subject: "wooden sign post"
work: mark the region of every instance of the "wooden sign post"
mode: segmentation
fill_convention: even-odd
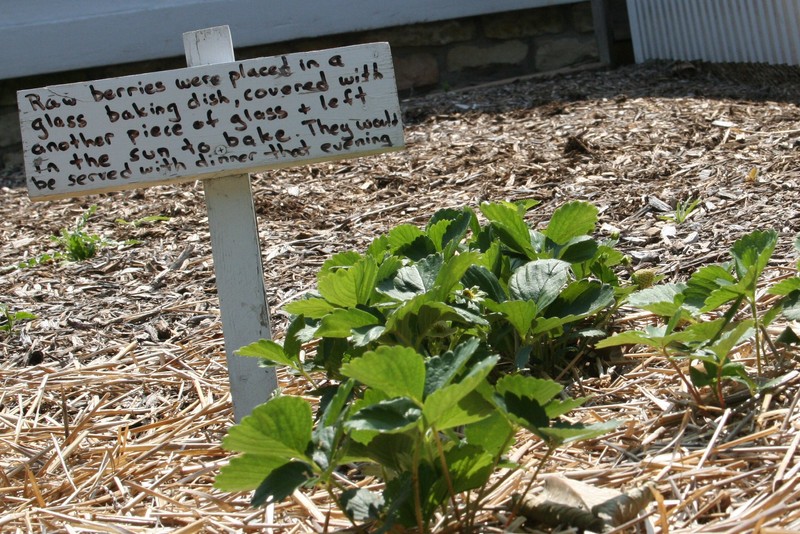
[[[29,194],[32,200],[46,200],[203,179],[235,417],[237,422],[257,405],[266,401],[277,385],[274,370],[263,370],[255,359],[236,356],[233,351],[255,341],[272,337],[257,227],[248,173],[315,162],[400,150],[404,143],[391,54],[386,42],[235,62],[229,27],[223,26],[183,34],[188,68],[21,91],[17,92]]]

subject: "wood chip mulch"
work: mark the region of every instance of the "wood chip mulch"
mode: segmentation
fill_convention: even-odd
[[[211,488],[216,473],[229,456],[218,446],[232,420],[211,252],[200,183],[33,204],[28,200],[21,171],[0,177],[0,302],[13,311],[37,315],[0,334],[0,532],[312,532],[349,526],[323,494],[300,494],[270,509],[251,509],[246,494],[226,494]],[[600,236],[618,232],[635,268],[655,267],[669,280],[683,280],[700,265],[726,260],[731,243],[751,230],[775,228],[781,240],[768,272],[773,278],[794,272],[796,258],[792,243],[800,228],[800,79],[795,70],[727,67],[683,63],[586,70],[404,100],[407,150],[392,154],[265,173],[252,178],[274,329],[279,338],[287,320],[279,307],[314,286],[315,272],[327,256],[345,249],[360,250],[376,236],[401,223],[423,224],[439,207],[474,206],[484,200],[537,198],[542,203],[530,213],[532,224],[544,224],[557,206],[574,199],[588,200],[601,208]],[[786,380],[775,391],[716,410],[694,410],[675,371],[655,354],[633,352],[613,361],[587,362],[567,383],[570,391],[595,397],[571,416],[577,421],[623,419],[623,426],[606,436],[559,451],[543,469],[600,487],[624,490],[653,481],[660,496],[640,522],[657,532],[800,532],[800,376],[796,349],[769,356]],[[57,249],[50,237],[71,226],[95,203],[98,207],[85,228],[107,243],[91,261],[45,263],[18,270],[16,265]],[[512,476],[487,498],[485,532],[495,532],[508,520],[520,531],[541,527],[513,522],[507,511],[511,494],[523,487],[530,473],[523,470]],[[532,466],[546,449],[532,437],[522,436],[512,455]],[[697,207],[684,222],[674,221],[673,210],[699,198]],[[639,325],[652,318],[622,309],[620,324]],[[288,392],[303,392],[306,386],[281,373],[281,386]],[[745,346],[736,356],[751,367],[754,361]],[[144,220],[159,214],[168,220]]]

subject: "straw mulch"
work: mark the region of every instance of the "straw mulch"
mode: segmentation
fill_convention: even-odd
[[[216,473],[229,457],[218,445],[233,421],[201,183],[126,192],[31,205],[20,173],[10,173],[0,183],[0,303],[38,316],[0,334],[0,531],[9,532],[310,532],[349,526],[323,494],[299,494],[271,509],[249,509],[247,495],[228,495],[211,488]],[[794,272],[793,236],[800,230],[800,91],[795,71],[770,69],[742,70],[687,64],[670,64],[583,71],[403,101],[407,146],[401,153],[266,173],[252,178],[274,329],[279,338],[287,320],[279,307],[313,286],[315,271],[326,257],[340,250],[357,249],[400,222],[423,224],[437,208],[479,204],[483,200],[535,198],[543,203],[531,212],[532,224],[544,223],[556,207],[571,199],[586,199],[601,208],[601,234],[619,231],[636,268],[656,267],[670,280],[683,280],[700,265],[725,260],[731,242],[753,229],[776,228],[781,238],[767,277],[773,278]],[[542,469],[604,488],[629,489],[653,481],[661,498],[644,511],[656,532],[800,532],[800,426],[798,352],[779,347],[768,355],[770,373],[787,376],[781,386],[757,398],[735,397],[725,410],[695,408],[672,368],[656,355],[636,351],[578,363],[562,379],[572,393],[594,395],[589,404],[570,415],[575,421],[624,420],[617,432],[559,451]],[[86,228],[107,240],[97,257],[81,263],[46,263],[22,270],[12,266],[55,248],[49,237],[68,227],[94,203],[99,207]],[[530,472],[519,471],[486,499],[485,531],[497,531],[509,520],[519,530],[541,528],[517,523],[507,514],[510,495],[523,487]],[[513,456],[533,467],[545,448],[530,436],[521,436]],[[699,206],[682,225],[664,218],[676,204],[700,197]],[[653,318],[622,309],[620,327],[640,326]],[[281,386],[288,392],[304,392],[308,386],[281,374]],[[754,366],[750,347],[742,347],[735,357]],[[170,218],[164,222],[139,220],[155,214]]]

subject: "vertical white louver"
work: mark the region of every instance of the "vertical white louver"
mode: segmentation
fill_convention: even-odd
[[[681,60],[699,60],[712,62],[757,63],[800,65],[800,0],[627,0],[636,63],[654,59]]]

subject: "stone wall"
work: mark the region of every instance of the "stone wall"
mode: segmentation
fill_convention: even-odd
[[[388,41],[392,48],[398,86],[401,95],[417,94],[567,67],[597,61],[597,47],[594,36],[591,4],[587,1],[578,3],[461,19],[310,39],[237,50],[237,59],[244,59],[377,41]],[[2,81],[0,87],[0,172],[11,172],[23,166],[15,92],[21,89],[186,67],[184,58],[169,59]]]

